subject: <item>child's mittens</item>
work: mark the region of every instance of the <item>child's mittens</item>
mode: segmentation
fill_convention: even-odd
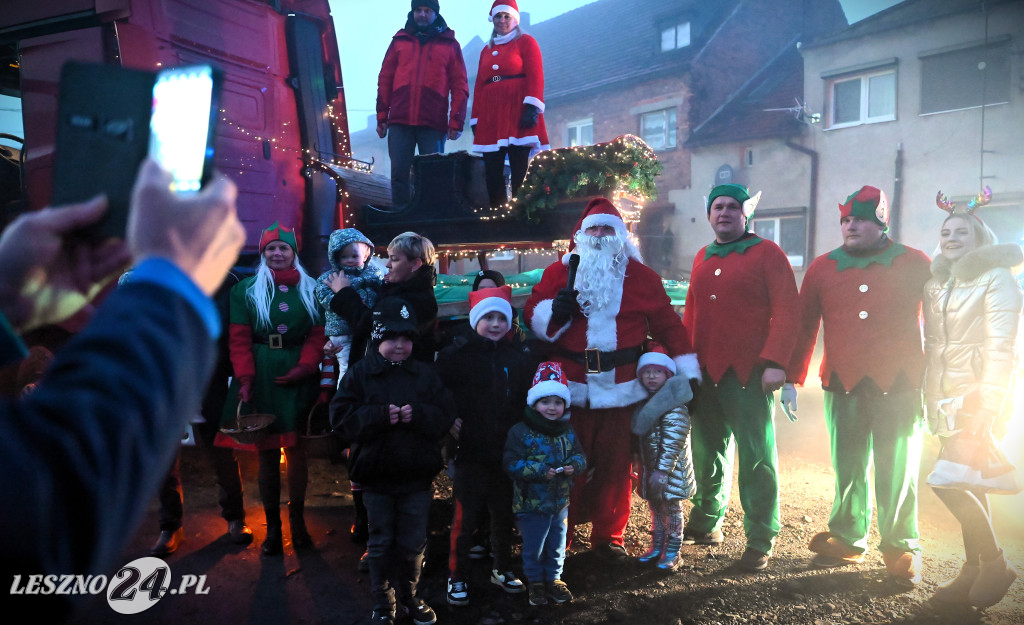
[[[655,500],[663,498],[666,488],[668,480],[668,474],[664,471],[659,470],[651,473],[647,481],[647,491],[649,500]]]

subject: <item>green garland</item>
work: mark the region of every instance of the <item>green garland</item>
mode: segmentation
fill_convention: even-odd
[[[655,177],[659,175],[663,167],[653,150],[639,136],[623,135],[610,142],[587,146],[549,150],[539,153],[531,162],[523,184],[512,201],[513,211],[536,223],[541,212],[553,209],[560,199],[592,195],[603,195],[609,198],[618,189],[630,194],[652,198],[656,196]]]

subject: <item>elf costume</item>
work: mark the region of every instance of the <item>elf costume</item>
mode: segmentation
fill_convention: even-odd
[[[262,547],[264,555],[279,555],[282,550],[280,507],[281,476],[280,449],[284,447],[286,455],[292,542],[295,549],[310,546],[312,541],[304,525],[304,502],[307,480],[306,454],[299,445],[298,428],[302,426],[320,391],[320,363],[325,340],[323,318],[313,293],[315,282],[301,267],[297,259],[297,247],[294,231],[275,224],[263,232],[259,246],[261,256],[270,242],[286,242],[296,254],[293,265],[287,269],[273,270],[262,261],[255,275],[234,286],[230,294],[229,352],[234,374],[222,416],[222,427],[234,427],[237,411],[274,414],[276,418],[265,437],[253,444],[242,444],[221,432],[214,441],[216,445],[259,452],[259,490],[267,521],[267,535]],[[240,390],[246,386],[252,400],[240,406]],[[260,308],[264,317],[269,323],[261,320]]]
[[[922,288],[930,276],[928,258],[924,253],[887,239],[883,234],[878,246],[868,251],[849,251],[843,246],[813,260],[804,279],[800,296],[803,322],[789,370],[789,381],[803,384],[821,323],[824,327],[824,356],[820,372],[825,395],[826,424],[831,438],[832,461],[836,476],[836,490],[828,531],[814,537],[809,548],[825,558],[814,561],[829,567],[828,558],[838,563],[859,562],[868,548],[867,540],[872,511],[868,481],[870,466],[874,465],[880,547],[891,573],[906,580],[915,577],[908,571],[897,571],[896,561],[910,553],[901,566],[919,569],[916,481],[921,451],[922,417],[920,386],[924,368],[920,323]],[[884,193],[867,185],[840,204],[841,219],[852,216],[887,226],[888,212]]]
[[[730,441],[735,437],[738,460],[738,476],[747,547],[769,556],[780,528],[776,445],[773,420],[773,395],[762,391],[761,377],[766,367],[784,369],[790,358],[799,321],[798,295],[793,271],[785,252],[774,243],[748,232],[736,240],[725,244],[714,242],[701,249],[694,260],[683,320],[703,369],[703,382],[692,407],[692,448],[697,490],[685,535],[705,538],[715,544],[722,538],[709,538],[720,531],[729,499]],[[708,200],[708,212],[716,197],[727,196],[739,200],[749,221],[757,201],[740,185],[719,185],[712,190]]]

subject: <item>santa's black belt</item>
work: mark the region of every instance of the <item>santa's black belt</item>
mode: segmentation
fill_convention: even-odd
[[[637,346],[618,349],[614,351],[602,351],[595,349],[588,349],[583,352],[577,352],[561,349],[557,350],[559,355],[567,359],[584,365],[588,374],[612,371],[617,367],[636,363],[643,352],[642,346]]]
[[[504,76],[498,75],[492,76],[488,81],[496,83],[503,80],[516,79],[521,78],[525,78],[527,74],[517,74],[515,75],[510,75]]]

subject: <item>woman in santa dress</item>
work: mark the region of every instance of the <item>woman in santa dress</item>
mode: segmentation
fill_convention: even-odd
[[[531,151],[549,149],[543,114],[545,106],[543,100],[543,68],[540,50],[535,39],[523,33],[519,26],[519,11],[515,0],[494,0],[488,19],[494,24],[492,37],[481,53],[474,91],[474,99],[470,123],[474,136],[473,150],[483,153],[488,193],[491,207],[499,207],[508,201],[504,179],[504,162],[507,153],[511,171],[511,189],[514,196],[525,177]]]

